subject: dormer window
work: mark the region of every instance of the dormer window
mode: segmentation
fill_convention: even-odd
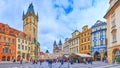
[[[111,15],[111,18],[115,16],[115,12],[114,11]]]
[[[115,21],[112,21],[111,25],[112,23],[112,27],[116,26],[116,25]]]

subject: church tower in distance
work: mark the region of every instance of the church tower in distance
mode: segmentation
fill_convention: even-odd
[[[35,14],[34,9],[34,7],[32,3],[29,5],[29,6],[27,11],[25,15],[23,10],[23,30],[30,38],[29,37],[30,41],[34,42],[32,41],[38,40],[38,14]]]

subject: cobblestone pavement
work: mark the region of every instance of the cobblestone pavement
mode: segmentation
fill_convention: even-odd
[[[80,63],[82,64],[75,63],[71,65],[72,64],[69,64],[69,68],[120,68],[120,65],[118,64],[108,64],[103,62],[99,62],[95,61],[97,62],[93,62],[92,66],[91,64],[86,64]],[[38,62],[38,64],[26,63],[22,64],[16,63],[0,63],[0,68],[49,68],[48,65],[47,61],[46,63],[45,61],[44,64],[43,62],[41,66]],[[52,68],[68,68],[68,63],[67,62],[62,65],[59,63],[54,63],[52,64]]]

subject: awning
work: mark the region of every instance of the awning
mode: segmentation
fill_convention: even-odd
[[[82,57],[91,57],[91,55],[85,54],[77,53],[73,53],[76,55]]]

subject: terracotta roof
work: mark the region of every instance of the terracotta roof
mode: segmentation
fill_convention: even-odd
[[[40,52],[40,55],[44,55],[45,53],[44,52]]]
[[[26,34],[23,32],[14,28],[11,27],[9,27],[9,31],[10,33],[9,34],[13,33],[12,34],[18,35],[20,32],[22,32],[22,38],[25,38]],[[0,30],[4,31],[5,27],[6,24],[4,24],[0,22]],[[9,25],[8,25],[9,26]]]

